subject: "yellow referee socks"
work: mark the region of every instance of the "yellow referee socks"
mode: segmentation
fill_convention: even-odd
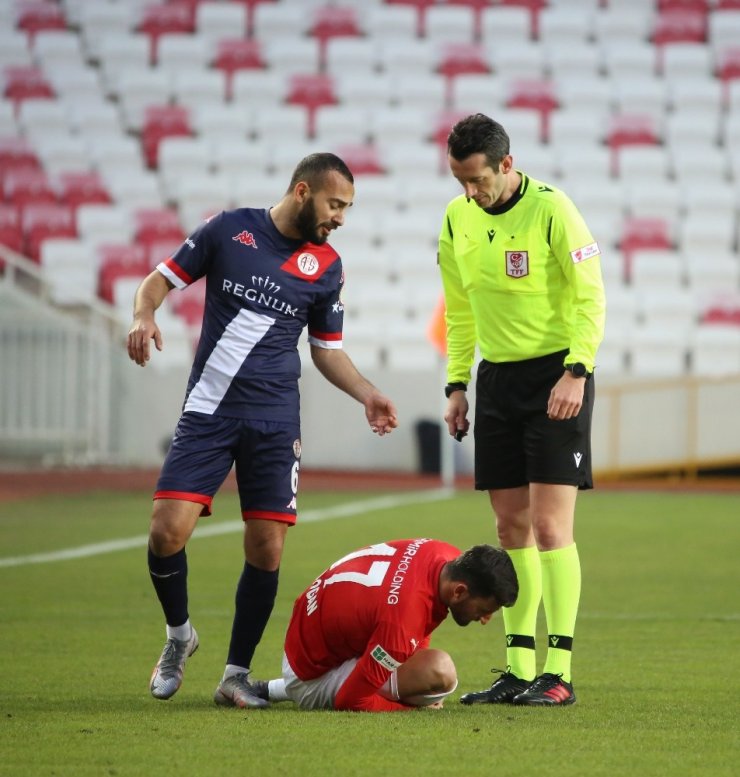
[[[507,644],[506,654],[508,670],[520,679],[533,680],[537,674],[536,667],[535,639],[538,609],[542,595],[542,576],[539,551],[533,546],[528,548],[515,549],[507,551],[513,563],[519,581],[519,593],[515,606],[502,608]]]
[[[581,589],[581,568],[576,544],[562,548],[539,553],[541,565],[543,601],[548,631],[548,651],[543,673],[561,674],[566,683],[571,681],[571,665],[572,645]]]

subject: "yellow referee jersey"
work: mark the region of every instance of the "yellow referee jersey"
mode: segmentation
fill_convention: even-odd
[[[596,351],[604,335],[605,299],[600,264],[600,250],[578,210],[565,193],[521,173],[521,186],[505,204],[485,210],[462,194],[448,203],[439,239],[439,263],[445,296],[448,356],[447,381],[469,383],[476,344],[483,359],[493,362],[519,361],[569,349],[568,363],[581,362],[591,371],[594,367]]]

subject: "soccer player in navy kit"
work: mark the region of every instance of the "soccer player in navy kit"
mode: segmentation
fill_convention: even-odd
[[[172,288],[182,289],[205,276],[206,298],[202,330],[180,418],[155,491],[148,550],[149,572],[166,619],[167,642],[151,676],[150,689],[154,698],[169,699],[180,687],[186,660],[198,648],[198,636],[188,617],[186,545],[201,515],[209,515],[213,497],[234,464],[243,518],[245,563],[236,591],[235,614],[225,672],[213,698],[219,705],[257,708],[267,704],[254,693],[248,679],[251,660],[271,613],[278,587],[278,572],[287,529],[296,522],[296,499],[301,452],[298,380],[301,372],[297,340],[307,325],[312,361],[328,381],[362,403],[372,431],[382,436],[398,426],[394,404],[359,373],[342,348],[343,307],[340,297],[343,281],[342,260],[326,241],[332,231],[342,225],[354,195],[353,175],[344,162],[331,153],[309,155],[297,165],[285,196],[271,209],[239,209],[219,213],[197,228],[174,254],[143,280],[135,295],[133,323],[128,335],[128,354],[141,367],[150,359],[150,341],[161,351],[163,343],[154,315]]]

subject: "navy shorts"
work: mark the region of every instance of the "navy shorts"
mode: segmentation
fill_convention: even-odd
[[[203,504],[201,515],[210,515],[213,498],[234,465],[243,519],[260,518],[294,524],[296,520],[296,500],[301,451],[300,426],[294,423],[238,419],[188,412],[181,416],[161,471],[154,495],[154,499],[178,499]]]
[[[481,490],[513,488],[534,483],[574,485],[581,489],[593,488],[590,436],[594,396],[593,376],[586,381],[583,403],[577,417],[565,420],[552,420],[546,415],[550,391],[563,374],[563,362],[567,350],[542,357],[516,362],[494,363],[482,361],[477,372],[474,434],[475,444],[475,488]]]

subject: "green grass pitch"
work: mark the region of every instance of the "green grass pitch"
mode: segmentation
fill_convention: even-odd
[[[442,710],[400,714],[304,713],[285,703],[261,712],[216,708],[211,697],[223,667],[231,623],[234,587],[243,561],[238,531],[194,538],[189,546],[191,615],[202,644],[187,666],[183,687],[170,702],[152,700],[146,684],[165,637],[161,614],[148,578],[143,544],[107,553],[41,563],[8,565],[7,559],[146,535],[150,507],[149,494],[92,493],[76,497],[50,497],[0,504],[0,773],[3,777],[260,775],[315,776],[518,775],[720,777],[735,775],[740,754],[740,561],[740,498],[730,494],[596,492],[579,497],[576,533],[583,569],[583,592],[574,648],[574,682],[579,703],[569,708],[466,707],[457,703],[461,693],[490,685],[492,667],[504,668],[503,626],[498,613],[487,627],[442,624],[432,643],[449,651],[456,662],[461,685]],[[467,491],[445,498],[301,523],[290,530],[275,611],[253,663],[255,677],[272,677],[279,673],[283,636],[294,597],[330,562],[361,545],[401,537],[430,536],[465,546],[496,540],[486,496]],[[298,502],[302,513],[316,517],[330,507],[377,497],[377,493],[305,493]],[[233,494],[222,494],[215,500],[214,515],[200,524],[236,523],[239,508]],[[539,642],[544,645],[545,626],[541,615]]]

